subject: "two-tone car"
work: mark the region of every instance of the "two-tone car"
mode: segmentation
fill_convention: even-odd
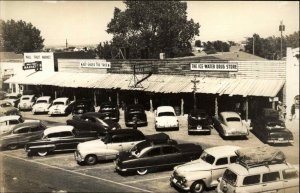
[[[125,124],[127,127],[136,125],[137,126],[146,126],[148,125],[147,118],[145,111],[143,106],[139,104],[133,104],[126,106],[124,113],[125,119]]]
[[[98,112],[102,114],[103,116],[104,121],[105,119],[109,119],[115,121],[115,122],[119,122],[120,113],[119,110],[118,106],[113,104],[110,102],[105,102],[100,105],[100,108]]]
[[[240,116],[238,113],[229,111],[224,111],[226,112],[222,112],[215,118],[214,123],[214,128],[219,131],[220,136],[224,138],[233,137],[238,137],[247,138],[247,137],[249,134],[249,130],[247,125],[242,121]]]
[[[16,125],[21,123],[36,122],[40,122],[40,120],[34,120],[26,119],[24,120],[22,116],[18,115],[12,115],[8,116],[1,116],[0,119],[0,133],[4,133],[9,131]]]
[[[46,129],[46,127],[43,123],[39,122],[29,122],[27,123],[21,123],[16,125],[8,132],[7,132],[0,134],[0,139],[1,137],[0,143],[0,147],[6,149],[15,149],[22,146],[31,141],[37,140],[42,138],[44,130]]]
[[[72,109],[72,115],[75,116],[80,116],[85,113],[90,112],[95,112],[95,109],[93,101],[88,99],[79,99],[81,100],[76,100]]]
[[[150,143],[146,144],[145,143],[137,144],[137,147],[131,151],[127,152],[121,152],[115,162],[116,166],[116,170],[120,172],[125,172],[136,171],[140,175],[146,174],[149,170],[158,169],[163,169],[163,168],[167,169],[172,167],[178,165],[188,162],[192,160],[198,159],[202,152],[202,146],[191,143],[181,144],[172,145],[174,144],[154,144],[156,145]]]
[[[39,97],[36,101],[36,102],[32,107],[32,112],[33,114],[42,113],[48,113],[50,107],[52,103],[52,100],[50,96],[41,96],[43,97]]]
[[[179,122],[174,109],[172,106],[159,106],[155,111],[155,128],[157,131],[160,130],[168,130],[172,129],[179,130]]]
[[[61,97],[54,100],[53,99],[52,105],[49,109],[48,115],[49,114],[50,116],[57,115],[67,115],[71,113],[74,102],[69,100],[69,98],[65,97]]]
[[[18,93],[10,93],[5,96],[5,100],[11,103],[13,105],[11,106],[17,107],[20,101],[20,99],[22,95]]]
[[[20,101],[18,105],[19,110],[32,110],[32,107],[35,103],[36,99],[35,95],[23,95],[20,99]]]
[[[11,103],[5,100],[0,100],[0,116],[15,115],[19,115],[20,113],[18,109],[14,107],[13,107]]]
[[[207,114],[205,110],[199,109],[192,109],[190,113],[188,115],[188,122],[187,120],[188,126],[188,134],[200,133],[201,134],[205,133],[206,134],[211,134],[211,130],[213,129],[212,122],[212,118]]]
[[[226,169],[230,164],[235,163],[237,159],[236,150],[241,148],[237,146],[226,146],[218,146],[205,149],[201,155],[199,159],[175,167],[170,179],[170,185],[178,188],[184,191],[189,191],[193,193],[199,193],[204,192],[206,188],[210,188],[218,186],[218,180],[223,174]]]
[[[51,127],[46,129],[43,134],[43,137],[39,140],[34,141],[30,142],[25,145],[25,151],[30,155],[38,154],[40,156],[45,156],[49,153],[51,152],[64,151],[76,150],[77,145],[82,142],[93,140],[98,138],[98,136],[97,132],[88,131],[80,131],[76,129],[72,126],[54,126],[56,127]]]

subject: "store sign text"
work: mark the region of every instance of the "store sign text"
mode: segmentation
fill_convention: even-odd
[[[192,70],[207,71],[238,71],[238,64],[236,63],[191,63],[190,65],[190,69]]]
[[[111,68],[111,63],[109,62],[107,62],[103,60],[90,60],[86,61],[81,61],[80,63],[80,67],[85,68],[102,68],[104,69]]]

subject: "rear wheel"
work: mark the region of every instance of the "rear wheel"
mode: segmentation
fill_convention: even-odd
[[[145,168],[141,168],[137,170],[137,173],[140,175],[144,175],[149,171]]]
[[[85,159],[85,163],[88,165],[93,165],[97,163],[97,157],[94,155],[87,155]]]
[[[192,184],[190,189],[191,193],[201,193],[203,192],[205,188],[205,183],[204,185],[203,181],[197,181]]]
[[[40,151],[39,151],[36,153],[40,156],[42,156],[42,157],[47,155],[48,153],[48,151],[46,150],[42,151],[44,150]]]
[[[10,150],[14,150],[17,149],[18,145],[16,144],[11,144],[6,147]]]

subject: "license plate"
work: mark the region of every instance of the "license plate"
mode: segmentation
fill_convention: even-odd
[[[197,130],[201,130],[202,128],[202,126],[197,126]]]
[[[283,138],[278,138],[279,141],[283,141],[285,139]]]
[[[173,180],[173,183],[177,183],[177,179],[173,178],[172,182]]]

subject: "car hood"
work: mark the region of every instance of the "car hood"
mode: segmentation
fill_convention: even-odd
[[[88,142],[79,143],[77,147],[78,150],[85,150],[98,149],[99,146],[100,148],[106,146],[106,144],[100,139],[95,139],[97,140],[86,141]]]
[[[176,170],[177,173],[180,174],[188,172],[205,171],[210,171],[212,169],[212,165],[200,159],[199,159],[180,165],[175,167],[174,170]]]
[[[177,122],[177,120],[178,120],[176,116],[164,116],[160,117],[156,117],[156,121],[159,122]]]

